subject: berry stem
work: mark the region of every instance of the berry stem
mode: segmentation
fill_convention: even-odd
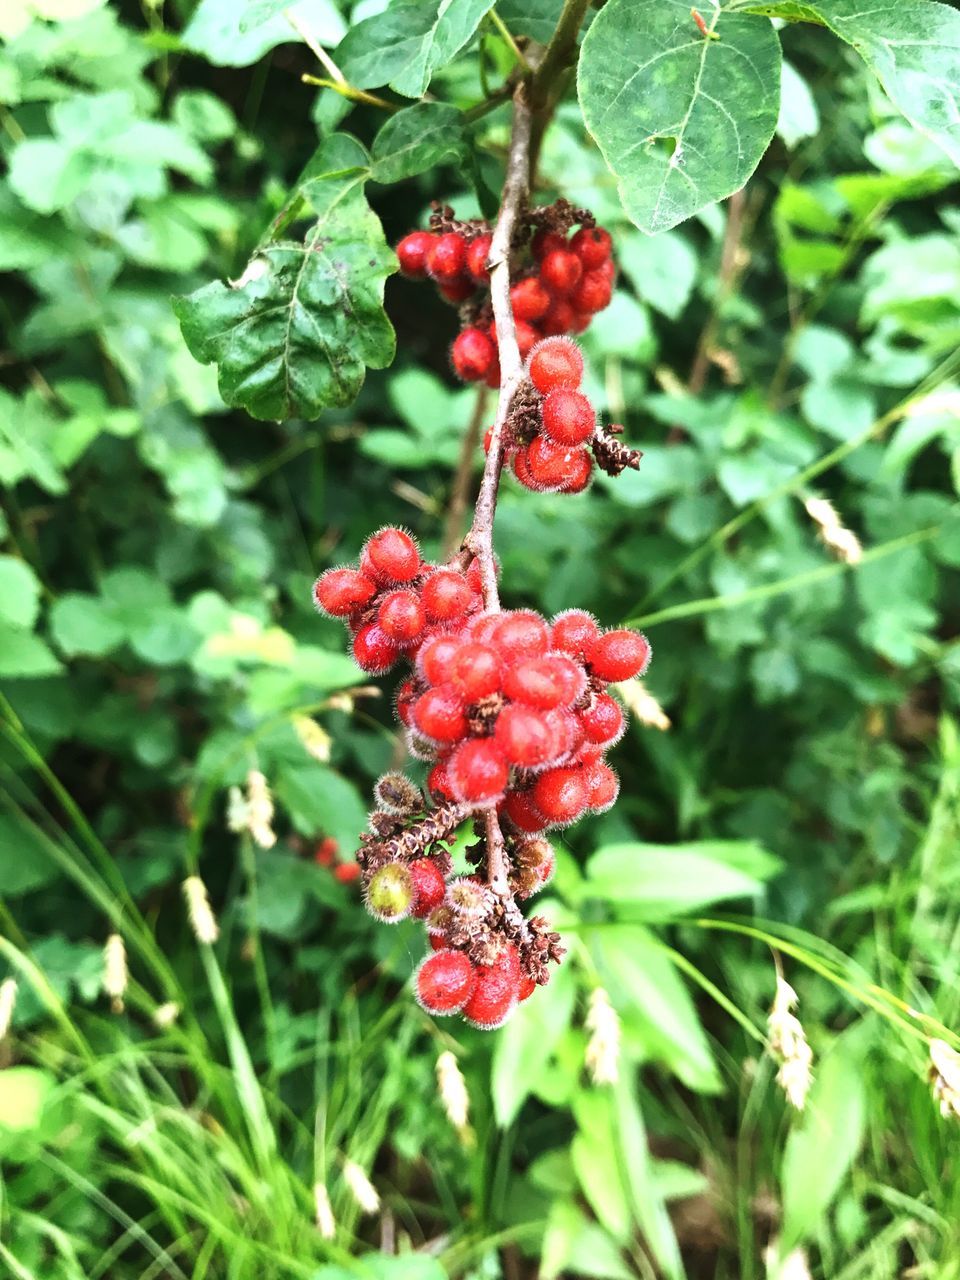
[[[503,434],[512,401],[524,378],[524,367],[520,356],[510,295],[510,264],[511,250],[518,218],[527,200],[531,130],[531,115],[524,84],[515,89],[512,133],[502,200],[489,254],[491,299],[497,331],[501,376],[499,401],[472,525],[464,544],[479,561],[484,603],[487,612],[500,611],[493,546],[493,526],[500,476],[504,460]]]
[[[487,406],[488,390],[482,384],[477,390],[473,410],[462,443],[453,485],[446,512],[443,542],[445,560],[450,560],[461,543],[464,517],[468,506],[473,477],[475,473],[475,460],[482,433]]]

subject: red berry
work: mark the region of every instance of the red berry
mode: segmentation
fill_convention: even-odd
[[[556,294],[569,295],[578,284],[583,273],[583,264],[576,254],[567,249],[556,249],[547,253],[541,260],[540,276],[543,283]]]
[[[435,861],[429,858],[421,858],[408,863],[413,882],[415,895],[412,914],[419,918],[424,918],[444,900],[446,889],[444,877]]]
[[[454,799],[453,789],[448,776],[446,760],[439,760],[428,773],[427,788],[433,798],[450,800]]]
[[[442,632],[425,641],[418,652],[417,659],[419,667],[424,677],[434,686],[449,682],[453,661],[461,646],[462,642],[460,638],[454,635]]]
[[[515,318],[529,322],[539,320],[547,311],[551,302],[550,294],[537,277],[529,277],[515,283],[510,290],[510,296]]]
[[[570,446],[556,443],[543,435],[537,435],[527,448],[527,455],[525,460],[527,473],[536,487],[542,490],[553,491],[560,490],[577,471],[576,455],[583,450]]]
[[[358,862],[353,861],[339,864],[333,868],[333,874],[336,880],[343,884],[347,884],[355,882],[361,876],[361,868]]]
[[[608,693],[595,694],[587,708],[580,712],[578,718],[588,742],[598,745],[609,746],[619,740],[625,729],[625,717],[619,704]]]
[[[458,336],[451,347],[451,360],[455,373],[464,381],[471,382],[484,380],[491,370],[496,357],[496,350],[490,337],[476,326],[464,329]]]
[[[354,659],[363,670],[370,674],[382,674],[391,668],[400,656],[400,650],[377,623],[370,623],[361,627],[355,635],[352,648]]]
[[[561,650],[582,659],[600,634],[598,625],[594,617],[584,610],[572,609],[556,615],[552,622],[551,631],[551,643],[553,648]]]
[[[416,976],[416,994],[418,1002],[427,1011],[433,1014],[443,1015],[455,1013],[463,1008],[475,987],[476,971],[470,960],[463,952],[445,949],[434,952],[421,963]]]
[[[567,249],[567,238],[560,232],[543,229],[534,236],[531,245],[533,256],[539,260],[551,252]]]
[[[532,610],[515,610],[499,613],[493,634],[492,642],[505,664],[509,665],[528,657],[535,657],[547,652],[549,645],[549,631],[543,618]]]
[[[331,867],[337,858],[340,843],[334,837],[328,836],[322,839],[315,848],[314,859],[317,865],[327,868]]]
[[[494,360],[488,373],[485,380],[486,385],[492,389],[499,389],[501,380],[501,370],[498,355]]]
[[[545,395],[558,388],[576,388],[580,385],[584,366],[582,354],[576,344],[567,339],[551,337],[538,344],[531,354],[529,364],[529,374],[534,386]]]
[[[584,332],[589,326],[592,319],[592,314],[587,312],[575,311],[569,332],[578,335]]]
[[[494,964],[477,967],[475,984],[469,998],[462,1007],[463,1017],[471,1024],[482,1029],[494,1029],[502,1025],[514,1010],[519,998],[520,977],[518,972],[504,966]]]
[[[562,767],[546,771],[537,778],[532,790],[533,802],[551,825],[565,825],[575,820],[587,806],[588,800],[587,789],[580,770],[572,768]]]
[[[537,986],[536,982],[532,979],[526,976],[522,976],[520,980],[519,993],[519,1002],[524,1002],[533,994]]]
[[[364,549],[364,556],[380,579],[389,582],[408,582],[416,576],[422,564],[416,541],[402,529],[387,527],[372,535]]]
[[[469,242],[466,253],[466,263],[468,274],[479,284],[485,284],[489,279],[489,273],[486,264],[492,241],[492,234],[484,233],[475,237]]]
[[[624,681],[643,674],[649,662],[651,650],[648,642],[642,633],[624,629],[607,631],[599,636],[590,649],[587,658],[593,674],[605,681]]]
[[[526,659],[510,667],[505,675],[503,687],[505,694],[514,701],[542,709],[547,709],[569,704],[576,699],[583,686],[583,676],[581,671],[578,681],[576,666],[567,655],[549,653],[538,657]]]
[[[544,334],[551,336],[566,335],[573,331],[576,323],[578,314],[570,302],[563,298],[556,298],[541,322],[540,326]]]
[[[615,802],[619,791],[619,779],[615,771],[602,762],[597,762],[583,769],[586,783],[589,808],[595,812],[607,811]]]
[[[403,725],[409,727],[412,722],[412,707],[420,692],[413,680],[406,680],[398,687],[395,702],[397,717]]]
[[[608,306],[612,297],[612,283],[602,271],[592,271],[585,274],[571,295],[571,303],[578,312],[591,315],[602,310]]]
[[[521,972],[519,951],[513,943],[505,942],[491,965],[504,972],[512,974],[519,980]]]
[[[377,616],[379,624],[385,633],[398,644],[403,645],[415,641],[422,633],[426,620],[425,612],[416,593],[409,590],[399,590],[388,593],[381,598]]]
[[[540,483],[534,475],[530,467],[528,447],[521,447],[516,451],[511,460],[511,467],[517,480],[526,488],[533,491],[542,491],[545,486]]]
[[[570,243],[570,248],[580,259],[585,270],[589,271],[598,267],[610,257],[612,245],[610,234],[602,227],[583,227],[574,235]]]
[[[467,703],[474,703],[500,690],[503,674],[501,659],[492,647],[474,641],[468,641],[461,646],[452,663],[450,680]]]
[[[404,275],[414,279],[422,278],[426,275],[428,255],[433,245],[435,237],[428,231],[415,231],[402,238],[396,248],[401,270]]]
[[[497,718],[494,737],[510,764],[523,768],[534,768],[548,763],[556,757],[556,736],[549,722],[534,708],[518,704],[506,705]]]
[[[502,804],[500,811],[519,831],[530,834],[542,831],[547,825],[547,821],[535,804],[530,792],[510,792]]]
[[[451,684],[442,684],[429,689],[421,695],[413,706],[412,719],[418,730],[427,738],[437,743],[453,743],[464,737],[468,731],[468,726],[464,713],[464,704],[459,692]]]
[[[428,941],[431,948],[434,952],[447,949],[448,947],[448,937],[445,932],[432,934],[428,932]]]
[[[475,291],[475,286],[467,277],[463,276],[438,285],[438,291],[443,298],[452,305],[458,306],[472,296]]]
[[[517,320],[515,326],[516,337],[520,356],[525,360],[533,348],[543,338],[540,332],[534,325],[522,320]]]
[[[504,754],[492,738],[475,738],[462,742],[453,752],[448,763],[448,773],[456,798],[465,803],[476,804],[493,802],[501,798],[508,780],[508,767]]]
[[[422,588],[420,598],[428,619],[434,622],[450,621],[462,617],[470,608],[476,598],[475,592],[471,588],[463,574],[451,569],[439,569],[427,579]]]
[[[592,476],[593,462],[588,452],[581,448],[573,451],[570,466],[566,480],[558,489],[559,492],[572,494],[582,492],[588,485]]]
[[[461,275],[466,265],[466,243],[462,235],[451,232],[434,237],[427,258],[427,269],[431,277],[441,283],[451,283]]]
[[[370,601],[376,593],[376,584],[365,575],[357,570],[350,568],[337,568],[328,570],[317,579],[314,585],[314,599],[317,606],[329,614],[338,617],[347,616]]]
[[[584,732],[576,715],[566,708],[557,708],[544,712],[555,738],[555,750],[554,759],[559,760],[572,754],[578,749],[584,740]]]
[[[556,443],[568,445],[582,444],[593,436],[596,422],[595,412],[588,398],[580,391],[560,387],[547,394],[542,404],[542,419],[545,432]]]

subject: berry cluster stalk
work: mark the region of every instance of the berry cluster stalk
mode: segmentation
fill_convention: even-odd
[[[504,188],[488,261],[491,269],[491,298],[498,338],[501,375],[499,399],[472,524],[464,543],[479,561],[484,603],[487,612],[497,612],[500,608],[493,544],[493,528],[500,477],[504,461],[503,433],[513,398],[524,379],[524,367],[518,347],[510,288],[511,249],[518,218],[526,205],[529,189],[529,164],[531,133],[531,113],[526,96],[526,86],[521,82],[514,92],[512,130]],[[487,883],[491,890],[503,898],[510,897],[503,837],[496,808],[491,806],[485,813]]]

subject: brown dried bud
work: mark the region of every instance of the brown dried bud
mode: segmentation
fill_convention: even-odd
[[[400,816],[410,816],[423,810],[425,806],[424,798],[419,788],[403,774],[399,772],[388,772],[380,777],[375,784],[373,794],[378,808],[390,814]]]

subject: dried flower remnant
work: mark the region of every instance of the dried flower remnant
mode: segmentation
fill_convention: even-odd
[[[591,993],[585,1025],[591,1035],[585,1052],[585,1062],[593,1082],[598,1085],[615,1084],[619,1078],[620,1024],[619,1018],[610,1001],[607,991],[602,987],[598,987]]]
[[[360,1165],[349,1159],[345,1159],[343,1167],[343,1174],[346,1185],[362,1211],[367,1214],[375,1214],[380,1208],[380,1197],[367,1175]]]
[[[227,823],[228,829],[236,833],[248,833],[257,845],[268,850],[276,844],[276,835],[271,826],[275,810],[266,777],[258,770],[250,770],[247,776],[246,796],[235,785],[228,791]]]
[[[17,994],[17,983],[13,978],[9,978],[0,983],[0,1042],[4,1039],[10,1030]]]
[[[336,1233],[336,1224],[328,1191],[324,1183],[318,1181],[314,1186],[315,1220],[317,1228],[324,1240],[334,1240]]]
[[[797,1005],[797,994],[778,972],[775,997],[768,1020],[769,1049],[779,1064],[777,1079],[791,1105],[798,1111],[803,1111],[812,1080],[812,1054],[802,1024],[792,1011]]]
[[[179,1016],[181,1011],[180,1005],[175,1002],[171,1001],[158,1006],[154,1012],[153,1017],[154,1024],[161,1030],[166,1030],[174,1024]]]
[[[625,706],[635,717],[640,724],[663,732],[672,728],[672,722],[657,699],[649,690],[643,680],[634,679],[617,683],[613,688]]]
[[[805,509],[817,528],[822,541],[838,560],[849,565],[856,565],[861,561],[863,553],[861,543],[855,534],[845,526],[839,514],[829,500],[813,496],[804,501]]]
[[[104,950],[104,965],[103,990],[111,999],[112,1011],[117,1014],[123,1013],[124,1007],[124,999],[129,977],[125,947],[122,937],[115,933],[108,937]]]
[[[325,729],[309,716],[298,715],[293,717],[292,723],[298,738],[308,755],[319,763],[329,763],[331,757],[332,739]]]
[[[929,1044],[930,1062],[929,1075],[934,1099],[938,1104],[941,1116],[945,1119],[949,1118],[960,1119],[960,1055],[944,1041],[940,1039],[932,1039]]]
[[[454,1054],[448,1050],[439,1055],[436,1064],[436,1073],[439,1093],[446,1114],[451,1123],[462,1134],[467,1127],[469,1111],[469,1097],[465,1081]]]
[[[190,925],[198,941],[203,944],[213,945],[219,937],[219,927],[210,905],[206,887],[201,878],[197,876],[191,876],[184,882],[183,889],[187,903]]]

